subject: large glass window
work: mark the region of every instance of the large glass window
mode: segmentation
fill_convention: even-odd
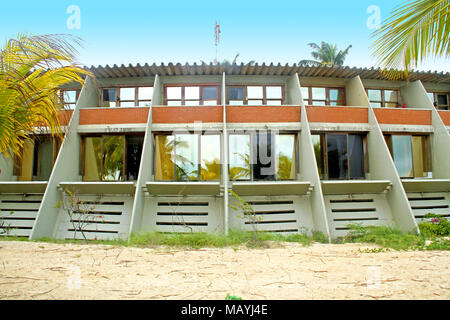
[[[203,135],[197,134],[183,134],[163,135],[157,134],[155,137],[155,179],[161,181],[161,180],[172,181],[193,181],[220,180],[221,169],[220,158],[220,135],[216,134],[207,134]]]
[[[427,177],[429,172],[431,171],[431,166],[429,144],[429,138],[426,136],[404,135],[388,135],[386,137],[389,148],[398,172],[401,178]]]
[[[266,85],[258,86],[260,85],[236,86],[234,85],[227,88],[227,104],[232,105],[282,105],[284,102],[284,93],[283,95],[284,86],[276,85]]]
[[[304,100],[305,105],[318,106],[341,106],[345,105],[344,88],[338,87],[335,88],[331,87],[308,87],[306,86],[301,88],[302,92],[302,96]]]
[[[250,135],[248,134],[243,135],[237,134],[231,134],[229,137],[229,172],[230,180],[251,180],[251,171],[250,148],[251,145],[250,140]]]
[[[365,136],[357,134],[333,133],[328,134],[312,134],[312,140],[319,172],[322,179],[337,180],[360,179],[364,179],[366,170],[365,143]]]
[[[119,88],[106,88],[102,89],[102,107],[146,107],[150,106],[153,94],[153,87],[121,87]]]
[[[83,142],[84,146],[83,155],[83,181],[113,181],[136,180],[139,172],[139,167],[142,151],[143,137],[139,136],[109,135],[84,137]]]
[[[165,93],[166,105],[171,106],[180,106],[184,105],[188,106],[211,105],[220,105],[220,94],[219,86],[206,85],[204,86],[165,86]]]
[[[370,103],[373,108],[379,108],[384,107],[395,108],[400,106],[399,101],[399,93],[397,90],[377,89],[369,89],[368,88],[367,93]]]
[[[271,181],[276,180],[295,180],[297,176],[297,159],[296,134],[275,134],[268,132],[244,134],[231,134],[229,138],[229,152],[230,180],[267,180]]]
[[[14,175],[18,176],[18,181],[47,181],[50,177],[60,146],[60,141],[47,136],[37,136],[32,139],[25,141],[24,145],[20,152],[20,156],[14,156]]]
[[[60,94],[61,94],[61,100],[62,100],[65,107],[65,108],[73,110],[75,108],[78,98],[79,98],[80,90],[62,90]]]
[[[440,110],[450,110],[450,93],[438,92],[428,92],[428,97],[429,95],[430,99],[435,107],[436,108]]]

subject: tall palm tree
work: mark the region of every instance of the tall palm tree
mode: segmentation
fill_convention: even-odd
[[[13,154],[20,155],[24,142],[31,139],[31,134],[37,126],[44,124],[48,127],[53,136],[61,138],[62,134],[58,117],[58,111],[64,108],[62,101],[58,97],[58,93],[62,87],[68,84],[77,83],[83,84],[83,76],[91,74],[75,63],[76,50],[74,45],[80,45],[80,39],[65,35],[49,35],[39,36],[19,35],[17,39],[9,39],[4,47],[0,49],[0,152],[9,158]]]
[[[387,69],[402,69],[406,75],[410,69],[418,66],[422,61],[428,57],[437,57],[439,56],[448,58],[450,55],[450,0],[411,0],[404,3],[394,11],[381,28],[373,34],[377,38],[373,45],[373,53],[378,59],[378,64]],[[396,72],[391,72],[394,76]]]
[[[337,45],[333,45],[322,41],[320,46],[315,43],[310,43],[308,44],[313,50],[311,54],[315,60],[302,60],[298,63],[303,66],[328,66],[343,65],[346,57],[352,45],[350,45],[344,50],[338,51]]]

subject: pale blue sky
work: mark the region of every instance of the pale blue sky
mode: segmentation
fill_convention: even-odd
[[[316,1],[269,1],[265,0],[255,1],[138,1],[134,0],[120,1],[88,1],[82,0],[60,1],[6,1],[0,13],[0,39],[3,43],[9,38],[25,32],[34,34],[71,33],[84,39],[84,48],[80,49],[79,61],[86,65],[165,63],[212,61],[215,57],[214,28],[216,20],[220,23],[222,32],[218,58],[232,60],[237,53],[241,53],[238,62],[253,60],[259,62],[289,64],[311,58],[308,43],[324,41],[337,44],[340,49],[353,44],[345,64],[350,66],[365,67],[374,66],[375,60],[370,56],[371,32],[366,23],[370,16],[367,12],[368,6],[375,5],[380,8],[382,21],[404,0]],[[70,5],[77,5],[81,11],[81,28],[69,30],[66,23],[71,14],[65,12]],[[450,62],[441,59],[427,61],[419,70],[450,71]]]

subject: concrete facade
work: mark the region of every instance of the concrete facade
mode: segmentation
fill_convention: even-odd
[[[85,230],[89,239],[127,238],[134,232],[158,231],[163,232],[227,232],[232,229],[252,230],[242,213],[230,208],[238,200],[229,193],[231,189],[249,203],[260,218],[259,230],[287,233],[322,232],[329,240],[347,234],[349,224],[394,226],[408,232],[419,233],[418,224],[428,211],[450,216],[450,142],[448,116],[449,110],[436,110],[427,95],[427,90],[450,92],[450,83],[392,81],[367,79],[358,75],[348,78],[312,76],[302,77],[295,73],[288,75],[239,75],[239,65],[236,72],[207,75],[161,75],[87,79],[79,97],[51,174],[47,182],[19,181],[14,174],[13,159],[0,155],[0,214],[11,227],[9,234],[37,239],[45,237],[66,238],[78,237],[62,203],[70,202],[70,193],[75,192],[81,201],[88,204],[90,213],[95,213],[101,218],[86,225]],[[268,130],[295,135],[295,179],[263,181],[233,181],[229,179],[230,135],[240,132],[257,132]],[[211,133],[220,136],[220,179],[211,181],[158,181],[155,176],[155,134],[170,134],[174,132],[189,133]],[[130,181],[83,181],[83,136],[112,135],[142,135],[143,141],[138,177]],[[356,134],[364,136],[365,160],[365,179],[325,179],[317,162],[313,136],[332,134]],[[428,175],[405,180],[399,172],[386,138],[389,134],[427,136],[431,142],[426,155],[431,160]],[[218,106],[165,106],[166,88],[172,85],[214,85],[221,89]],[[283,106],[249,105],[236,106],[227,104],[228,87],[239,86],[283,86]],[[136,87],[140,86],[153,87],[152,101],[145,107],[101,108],[101,88]],[[345,106],[308,106],[302,94],[302,87],[340,87],[345,94]],[[367,92],[368,88],[396,89],[400,93],[399,104],[406,104],[406,108],[372,108]]]

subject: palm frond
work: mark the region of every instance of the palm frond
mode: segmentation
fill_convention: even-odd
[[[373,34],[376,39],[373,44],[373,55],[379,58],[377,63],[385,69],[399,69],[404,70],[406,76],[412,68],[416,67],[428,57],[436,57],[441,56],[446,57],[450,56],[450,0],[415,0],[405,2],[393,12],[380,29]],[[398,71],[389,74],[398,76]]]

